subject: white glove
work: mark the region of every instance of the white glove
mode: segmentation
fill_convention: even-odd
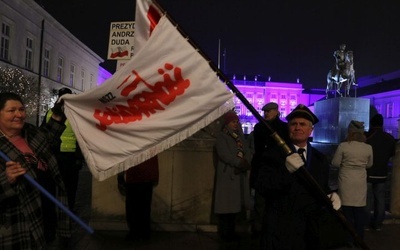
[[[301,157],[298,153],[294,153],[286,157],[286,160],[285,165],[287,169],[290,173],[292,173],[296,171],[305,164]]]
[[[336,192],[332,192],[334,193],[328,194],[328,196],[332,202],[332,205],[335,210],[339,210],[341,207],[341,200],[339,196]]]

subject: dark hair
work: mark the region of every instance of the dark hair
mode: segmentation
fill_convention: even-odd
[[[370,125],[373,127],[379,127],[383,126],[383,116],[381,114],[377,114],[373,116],[370,121]]]
[[[72,94],[72,90],[68,88],[64,87],[64,88],[59,89],[58,94],[59,97],[63,96],[65,94]]]
[[[20,95],[17,94],[12,92],[3,92],[5,93],[0,93],[0,110],[2,110],[5,106],[6,102],[10,100],[13,100],[21,102],[22,105],[24,105],[24,103]]]

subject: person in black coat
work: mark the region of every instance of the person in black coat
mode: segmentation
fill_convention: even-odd
[[[258,173],[259,168],[264,152],[269,149],[276,145],[276,143],[272,137],[270,132],[263,122],[260,122],[255,125],[253,132],[254,148],[254,153],[251,164],[251,168],[249,180],[251,189],[254,189]],[[287,123],[280,119],[280,113],[278,109],[278,104],[273,102],[269,102],[263,106],[262,110],[264,111],[264,118],[267,124],[279,134],[279,136],[283,138],[283,140],[288,141],[288,130]],[[262,225],[262,218],[265,205],[265,201],[262,195],[261,195],[256,191],[254,191],[254,203],[252,211],[252,221],[251,230],[254,238],[258,238],[261,231]]]
[[[370,119],[370,128],[366,135],[367,139],[366,143],[372,146],[373,152],[373,164],[371,168],[367,169],[367,204],[366,209],[369,226],[373,229],[378,231],[382,230],[383,222],[385,218],[385,204],[386,184],[389,168],[389,160],[395,155],[396,141],[392,135],[383,130],[383,117],[381,114],[377,114]]]
[[[261,242],[261,249],[321,249],[319,229],[319,219],[322,215],[325,208],[322,200],[316,190],[313,189],[301,175],[297,174],[297,170],[304,165],[315,180],[325,192],[332,200],[333,206],[336,210],[340,208],[340,200],[339,196],[331,191],[328,185],[329,173],[329,163],[326,156],[310,145],[308,139],[313,130],[313,125],[318,122],[318,118],[305,106],[300,104],[287,116],[290,141],[287,145],[295,152],[302,147],[304,151],[304,161],[298,153],[294,153],[287,156],[280,147],[276,146],[266,151],[263,156],[257,179],[255,185],[256,191],[263,195],[266,201],[266,207],[264,213],[264,219]]]

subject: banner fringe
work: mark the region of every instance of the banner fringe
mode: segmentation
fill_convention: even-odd
[[[137,165],[175,145],[191,136],[201,129],[207,126],[227,112],[232,109],[234,105],[233,101],[228,101],[223,105],[216,109],[200,120],[184,130],[173,135],[159,143],[148,149],[131,157],[126,160],[115,165],[106,170],[97,171],[91,171],[93,176],[100,181],[103,181],[128,169]]]

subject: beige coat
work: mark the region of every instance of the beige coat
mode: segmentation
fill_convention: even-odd
[[[366,143],[355,141],[345,142],[340,143],[336,151],[332,160],[332,165],[339,168],[338,185],[339,183],[338,193],[341,199],[342,205],[347,206],[361,207],[366,206],[367,188],[367,175],[366,168],[372,167],[373,159],[373,154],[372,147]]]

